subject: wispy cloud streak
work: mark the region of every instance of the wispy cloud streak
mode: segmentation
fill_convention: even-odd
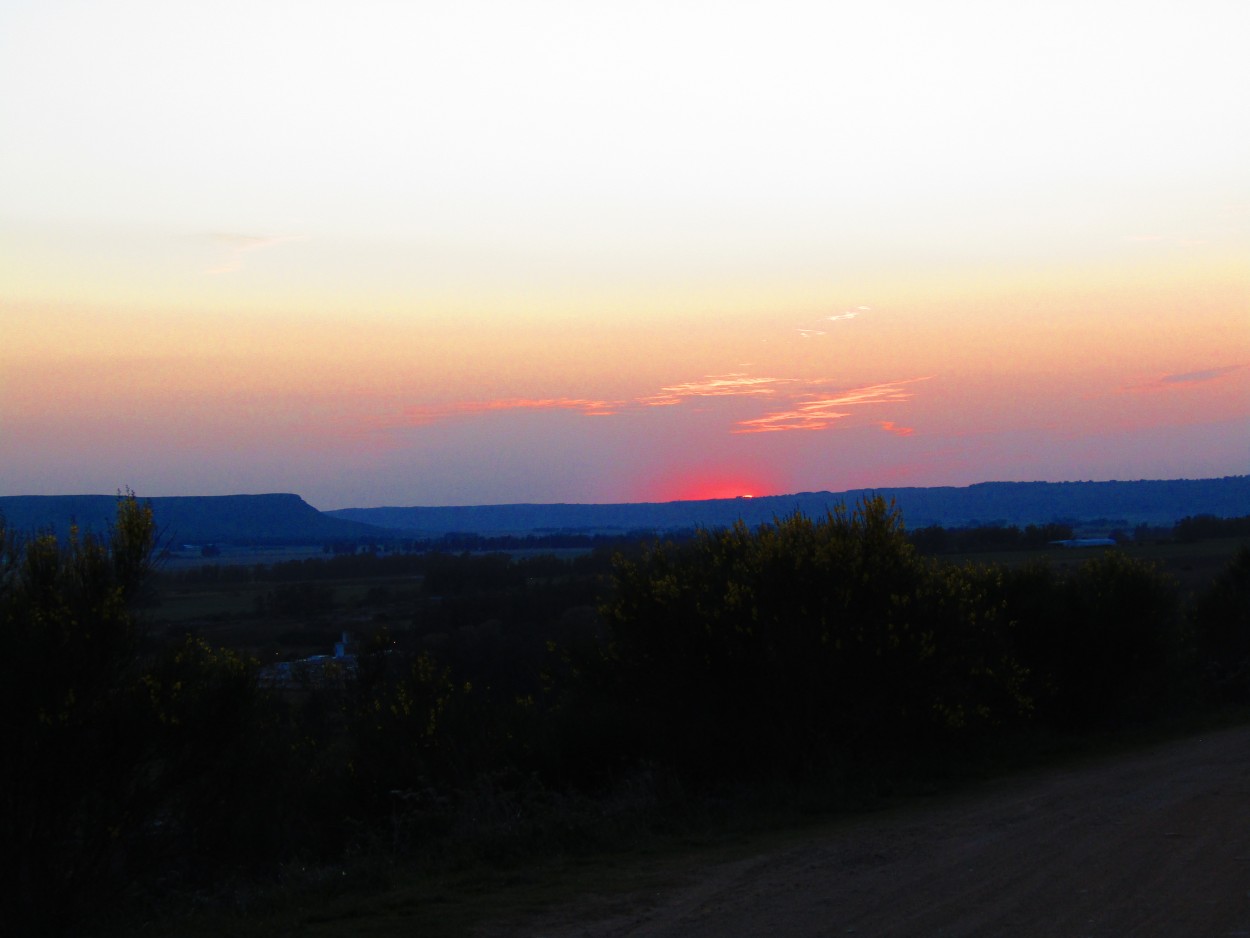
[[[742,372],[731,374],[708,376],[699,380],[663,387],[658,394],[638,399],[639,403],[649,406],[671,406],[691,397],[708,397],[774,395],[781,386],[795,383],[796,379],[780,379],[765,377],[751,377]]]
[[[1233,365],[1181,373],[1166,374],[1146,383],[1125,388],[1128,392],[1150,392],[1164,390],[1171,388],[1214,382],[1242,369],[1244,364]]]
[[[768,433],[798,430],[821,431],[852,415],[855,408],[870,405],[906,404],[914,395],[909,385],[928,379],[923,377],[851,388],[840,388],[830,379],[754,377],[742,372],[710,376],[661,388],[658,393],[629,400],[614,401],[586,398],[510,398],[408,407],[396,421],[378,420],[376,426],[421,426],[462,416],[517,410],[550,410],[575,411],[587,416],[612,416],[626,411],[657,407],[674,407],[697,399],[737,397],[773,401],[771,409],[759,416],[740,419],[731,425],[733,434]],[[912,435],[913,429],[891,421],[877,421],[882,430],[900,436]]]
[[[469,401],[440,405],[411,407],[405,410],[405,424],[411,426],[424,425],[456,416],[512,410],[568,410],[579,411],[588,416],[609,416],[618,412],[621,402],[576,398],[509,398],[486,401]]]
[[[1159,379],[1159,383],[1165,385],[1202,383],[1219,379],[1240,369],[1242,365],[1235,365],[1190,372],[1164,375]]]
[[[856,406],[904,403],[912,399],[913,394],[906,385],[926,379],[916,378],[897,382],[866,386],[829,394],[811,393],[798,396],[791,407],[771,412],[760,417],[738,421],[734,434],[780,432],[799,430],[808,431],[827,429],[839,420],[852,414],[843,408]],[[899,433],[892,421],[886,429]]]
[[[213,233],[205,237],[214,244],[226,250],[226,256],[220,264],[207,269],[207,273],[217,275],[235,272],[243,268],[246,254],[287,242],[309,240],[307,235],[259,236],[234,233]]]
[[[827,323],[833,323],[854,320],[865,312],[870,311],[871,307],[862,305],[851,309],[847,309],[842,312],[822,317],[818,322],[822,324]],[[809,339],[828,334],[828,329],[809,326],[796,329],[800,337]]]
[[[858,317],[864,312],[870,311],[872,307],[861,305],[853,309],[844,311],[840,313],[825,317],[825,321],[835,322],[852,320]]]

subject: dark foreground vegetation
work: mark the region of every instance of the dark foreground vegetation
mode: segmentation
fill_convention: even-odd
[[[295,891],[369,890],[393,876],[616,847],[640,835],[798,794],[825,810],[875,791],[929,782],[1022,748],[1250,703],[1250,548],[1230,540],[1222,570],[1182,584],[1136,556],[1116,550],[1039,561],[1012,551],[1053,531],[999,537],[1005,560],[974,564],[920,552],[891,506],[876,498],[816,520],[794,515],[754,530],[739,526],[681,541],[525,557],[438,553],[340,556],[263,568],[217,567],[153,575],[155,529],[149,508],[126,496],[109,536],[19,534],[0,525],[0,702],[9,719],[0,785],[0,900],[13,934],[167,931],[159,922],[213,907],[240,914]],[[275,677],[274,658],[325,652],[348,627],[357,634],[346,655]],[[1187,537],[1244,535],[1244,529],[1212,519],[1186,527]],[[930,530],[925,543],[948,550],[952,539]]]

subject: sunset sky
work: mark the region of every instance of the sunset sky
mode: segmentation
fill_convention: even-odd
[[[1207,477],[1250,473],[1250,72],[1244,2],[648,2],[423,2],[0,0],[0,495],[110,493],[128,485],[142,496],[296,491],[317,507],[662,500],[989,481]]]

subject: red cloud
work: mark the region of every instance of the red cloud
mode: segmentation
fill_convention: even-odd
[[[909,427],[899,426],[891,421],[881,421],[877,424],[885,431],[900,436],[909,436],[914,434],[914,428]]]

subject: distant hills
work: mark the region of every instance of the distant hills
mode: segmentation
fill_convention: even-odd
[[[910,529],[934,525],[958,527],[988,524],[1041,524],[1062,520],[1082,529],[1106,531],[1140,525],[1169,526],[1189,515],[1250,516],[1250,475],[1200,480],[1077,482],[987,482],[964,487],[887,488],[700,501],[606,504],[520,504],[450,507],[378,507],[319,512],[296,494],[160,497],[150,499],[163,542],[173,544],[232,544],[317,543],[398,537],[436,538],[449,533],[482,535],[615,534],[723,527],[741,520],[753,526],[798,512],[817,517],[841,504],[850,506],[875,493],[894,500]],[[103,495],[0,497],[0,511],[11,528],[23,531],[52,530],[63,536],[72,522],[84,529],[104,531],[116,513],[116,497]]]
[[[310,543],[378,537],[377,527],[323,514],[295,494],[265,494],[257,495],[155,497],[139,499],[151,505],[162,543],[172,544],[257,543]],[[77,495],[69,496],[22,496],[0,497],[0,511],[11,528],[22,531],[51,530],[63,537],[75,522],[82,530],[105,531],[116,515],[117,497],[102,495]]]
[[[885,488],[730,499],[657,503],[594,504],[518,504],[485,506],[343,509],[326,513],[332,517],[403,531],[412,536],[435,536],[451,532],[491,535],[542,533],[621,533],[639,530],[658,531],[728,526],[740,519],[752,526],[798,512],[817,517],[841,504],[852,506],[864,497],[878,494],[894,500],[910,529],[935,525],[955,527],[997,523],[1023,525],[1065,521],[1080,527],[1102,521],[1102,527],[1169,526],[1184,517],[1205,514],[1231,518],[1250,514],[1250,475],[1203,480],[1076,482],[987,482],[964,487]]]

